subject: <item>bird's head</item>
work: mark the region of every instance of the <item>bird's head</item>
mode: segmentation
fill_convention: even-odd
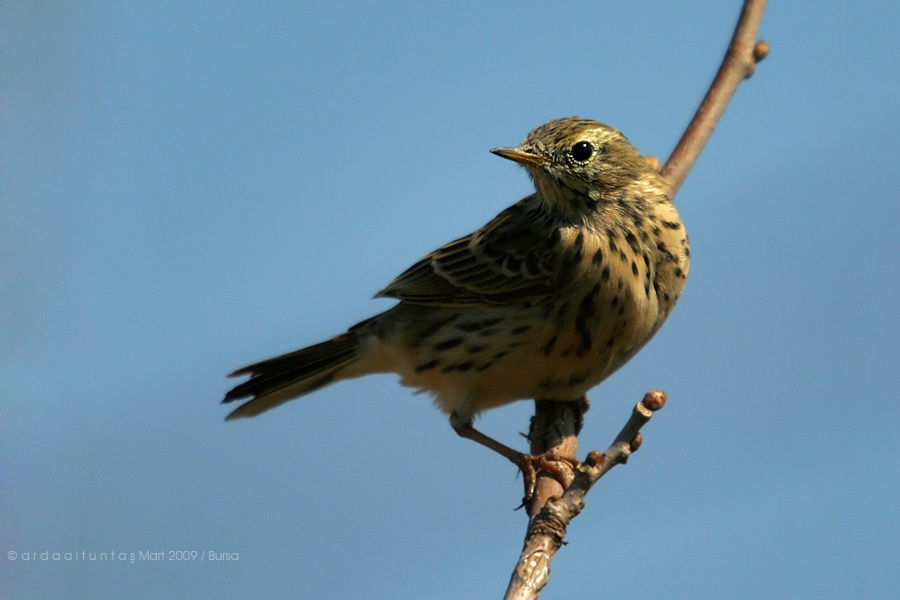
[[[650,173],[657,177],[644,158],[618,130],[593,120],[569,117],[551,121],[531,131],[519,146],[495,148],[492,153],[519,163],[528,171],[543,199],[554,207],[568,213],[573,206],[608,201],[622,201],[619,192]]]

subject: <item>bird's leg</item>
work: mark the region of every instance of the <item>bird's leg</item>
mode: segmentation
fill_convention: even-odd
[[[571,480],[571,475],[556,464],[561,461],[567,462],[574,468],[578,463],[557,455],[551,451],[536,455],[525,454],[503,444],[474,428],[472,419],[460,422],[451,417],[450,421],[453,428],[459,436],[474,441],[506,458],[518,467],[523,475],[525,491],[523,506],[529,506],[536,489],[537,471],[545,471],[565,489]]]

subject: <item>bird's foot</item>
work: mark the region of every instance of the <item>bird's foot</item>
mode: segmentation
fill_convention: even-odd
[[[519,468],[523,475],[525,491],[522,506],[530,506],[535,495],[538,478],[541,474],[545,474],[559,483],[565,491],[574,476],[574,469],[581,463],[575,458],[563,457],[551,451],[536,455],[524,454],[497,441],[474,428],[471,421],[456,422],[451,417],[451,424],[458,435],[476,442],[505,457]]]
[[[538,477],[544,474],[557,482],[563,490],[567,489],[574,477],[574,472],[581,462],[575,458],[563,457],[552,451],[550,451],[537,455],[518,453],[518,457],[512,458],[508,457],[520,470],[523,476],[524,494],[522,504],[517,508],[530,507],[536,495]]]

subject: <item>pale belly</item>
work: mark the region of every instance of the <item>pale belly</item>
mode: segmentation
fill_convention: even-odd
[[[523,309],[516,311],[492,309],[464,312],[444,323],[435,333],[416,344],[387,344],[381,348],[390,366],[385,370],[397,372],[403,385],[429,392],[443,411],[463,420],[473,417],[485,410],[523,399],[576,400],[619,368],[648,339],[650,328],[642,317],[650,317],[649,311],[630,302],[624,309],[599,311],[580,319],[577,309],[564,318],[535,309]]]

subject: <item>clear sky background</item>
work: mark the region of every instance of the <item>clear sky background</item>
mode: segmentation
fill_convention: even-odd
[[[616,125],[642,152],[667,156],[717,68],[741,2],[494,3],[160,2],[3,2],[0,6],[2,167],[0,361],[2,372],[0,496],[3,598],[500,598],[521,546],[526,515],[513,511],[522,495],[514,466],[454,434],[442,414],[387,375],[341,383],[252,420],[224,424],[227,371],[328,337],[391,304],[370,296],[423,254],[477,227],[532,189],[523,170],[488,153],[491,147],[516,144],[537,124],[574,113]],[[556,560],[545,598],[895,598],[900,596],[900,501],[898,424],[900,69],[897,50],[900,4],[772,1],[760,32],[773,51],[738,93],[676,200],[691,236],[694,260],[685,295],[664,329],[632,362],[592,392],[582,451],[606,447],[646,390],[664,388],[671,402],[646,428],[643,449],[595,488]],[[237,562],[23,560],[22,554],[46,552],[123,553],[185,551],[239,553]],[[485,431],[521,448],[532,404],[524,402],[490,412],[479,422]]]

